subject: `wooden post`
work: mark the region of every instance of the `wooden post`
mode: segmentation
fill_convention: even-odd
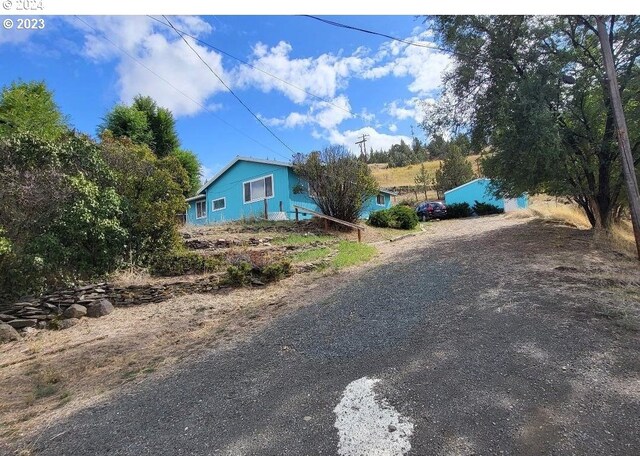
[[[283,209],[283,203],[281,200],[279,203],[279,210],[280,212],[284,212]]]
[[[361,230],[359,229],[357,229],[358,241],[360,244],[361,240]]]
[[[265,220],[268,220],[268,203],[266,197],[264,200],[264,216]]]
[[[296,222],[299,222],[299,211],[297,207],[295,209],[295,218]]]
[[[635,170],[634,162],[627,130],[627,126],[624,114],[616,72],[611,45],[605,23],[605,18],[601,16],[596,17],[598,35],[600,42],[604,61],[607,80],[610,92],[611,100],[616,127],[623,171],[627,188],[632,224],[639,261],[640,259],[640,195]]]
[[[324,218],[326,219],[322,219],[324,220],[324,225],[325,231],[329,231],[329,228],[328,219]]]

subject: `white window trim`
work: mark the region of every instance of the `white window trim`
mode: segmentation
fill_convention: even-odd
[[[268,175],[265,175],[258,178],[243,182],[242,187],[242,199],[244,204],[249,204],[267,199],[274,198],[275,194],[275,181],[272,173]],[[272,187],[272,195],[268,197],[263,197],[256,199],[252,199],[248,201],[245,201],[244,189],[246,184],[266,179],[266,178],[271,177]]]
[[[221,198],[216,198],[212,200],[212,212],[214,212],[226,209],[226,197],[219,197]],[[218,200],[223,200],[224,202],[223,208],[215,209],[214,204],[215,201],[220,201]]]
[[[383,193],[378,193],[376,196],[376,205],[379,206],[385,206],[386,204],[386,198],[385,198]],[[378,196],[379,196],[382,195],[383,197],[383,202],[381,205],[378,201]]]
[[[204,200],[196,200],[195,203],[194,207],[196,219],[197,220],[203,219],[207,217],[207,210],[206,199],[202,199]],[[204,202],[204,215],[198,217],[198,203],[201,203]]]

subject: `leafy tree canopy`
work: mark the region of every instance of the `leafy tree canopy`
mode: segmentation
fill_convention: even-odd
[[[3,87],[0,93],[0,137],[19,132],[29,132],[43,139],[50,140],[58,138],[68,130],[67,122],[55,102],[52,93],[43,82],[14,82],[8,86]]]
[[[434,18],[433,22],[437,37],[443,46],[453,51],[454,65],[444,79],[444,91],[439,104],[428,110],[424,127],[428,133],[464,128],[470,132],[473,145],[478,151],[489,146],[490,153],[483,163],[483,172],[495,182],[497,192],[514,196],[526,191],[533,193],[542,192],[571,198],[583,208],[593,226],[607,228],[621,211],[625,201],[622,174],[609,95],[594,19],[579,17],[479,16],[443,16]],[[640,18],[633,16],[614,16],[607,21],[636,167],[640,161],[640,104],[637,97],[640,86]]]

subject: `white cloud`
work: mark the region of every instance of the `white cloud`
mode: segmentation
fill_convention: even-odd
[[[121,101],[127,103],[137,94],[148,95],[155,99],[159,105],[169,108],[176,116],[196,114],[204,109],[201,105],[208,105],[207,100],[216,93],[226,90],[222,85],[178,35],[147,17],[110,16],[84,19],[101,33],[97,34],[86,26],[79,26],[86,32],[83,53],[97,62],[119,60],[116,69],[119,78],[118,82]],[[211,32],[213,27],[198,17],[177,17],[171,19],[176,27],[192,35],[197,36]],[[192,38],[187,38],[191,45],[223,80],[227,80],[228,76],[223,68],[221,55],[197,44]],[[105,35],[122,50],[104,40]],[[124,52],[136,59],[126,56]]]
[[[256,87],[266,93],[276,90],[282,93],[295,103],[299,104],[309,100],[309,93],[316,97],[327,98],[334,98],[338,90],[345,87],[348,79],[362,71],[373,63],[372,59],[361,56],[368,50],[361,47],[356,50],[353,55],[345,57],[328,54],[323,54],[314,58],[291,58],[292,45],[284,41],[280,41],[277,45],[270,48],[265,44],[258,42],[254,47],[250,63],[259,70],[244,65],[238,68],[234,78],[239,87]]]
[[[269,125],[290,128],[307,125],[316,125],[324,129],[333,129],[345,120],[349,118],[353,117],[350,112],[350,105],[346,96],[341,95],[328,102],[313,102],[306,113],[292,112],[284,118],[271,118],[261,117],[262,120]]]
[[[398,128],[396,124],[390,124],[388,128],[390,132],[391,131],[393,133],[397,132]]]
[[[359,146],[354,142],[361,140],[363,135],[369,135],[366,145],[368,152],[372,147],[374,150],[383,149],[387,150],[394,144],[398,144],[402,140],[409,144],[412,138],[402,135],[390,135],[379,132],[372,127],[365,127],[357,130],[348,130],[340,132],[336,129],[329,131],[325,138],[332,144],[339,144],[348,147],[352,153],[359,153]]]
[[[376,79],[392,75],[396,77],[412,77],[413,81],[408,86],[409,90],[422,96],[440,88],[443,74],[451,61],[450,56],[432,48],[413,46],[395,40],[382,45],[375,58],[380,64],[369,68],[362,73],[362,77],[366,79]],[[434,44],[427,39],[432,37],[433,33],[429,30],[425,30],[404,40],[417,43],[427,46]]]
[[[411,97],[413,98],[402,100],[394,100],[391,102],[386,104],[383,112],[398,120],[402,120],[411,119],[417,123],[421,123],[424,119],[424,104],[435,102],[432,98],[426,100],[419,97]]]

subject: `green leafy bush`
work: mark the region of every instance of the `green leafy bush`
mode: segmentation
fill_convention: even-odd
[[[288,260],[283,260],[268,265],[264,267],[261,271],[262,276],[266,282],[273,282],[278,281],[291,274],[291,264]]]
[[[473,212],[469,204],[465,202],[460,203],[455,203],[447,205],[447,218],[459,218],[470,217]]]
[[[504,212],[504,210],[494,205],[487,203],[483,203],[476,200],[473,209],[476,214],[480,216],[486,215],[499,214]]]
[[[385,210],[380,210],[372,212],[369,217],[368,224],[372,226],[384,228],[390,226],[392,221],[388,210],[384,209]]]
[[[410,208],[410,207],[398,205],[393,207],[389,209],[389,215],[392,221],[391,227],[407,230],[410,230],[414,228],[418,225],[419,221],[418,217],[414,209]]]
[[[247,262],[241,262],[236,265],[230,265],[227,269],[227,274],[225,280],[226,283],[230,285],[239,287],[249,285],[251,282],[252,277],[251,273],[253,268],[251,264]]]
[[[217,257],[205,256],[195,252],[184,251],[166,253],[155,258],[151,265],[150,270],[151,274],[159,276],[176,276],[188,274],[195,274],[211,272],[219,268],[221,264],[221,260]]]

